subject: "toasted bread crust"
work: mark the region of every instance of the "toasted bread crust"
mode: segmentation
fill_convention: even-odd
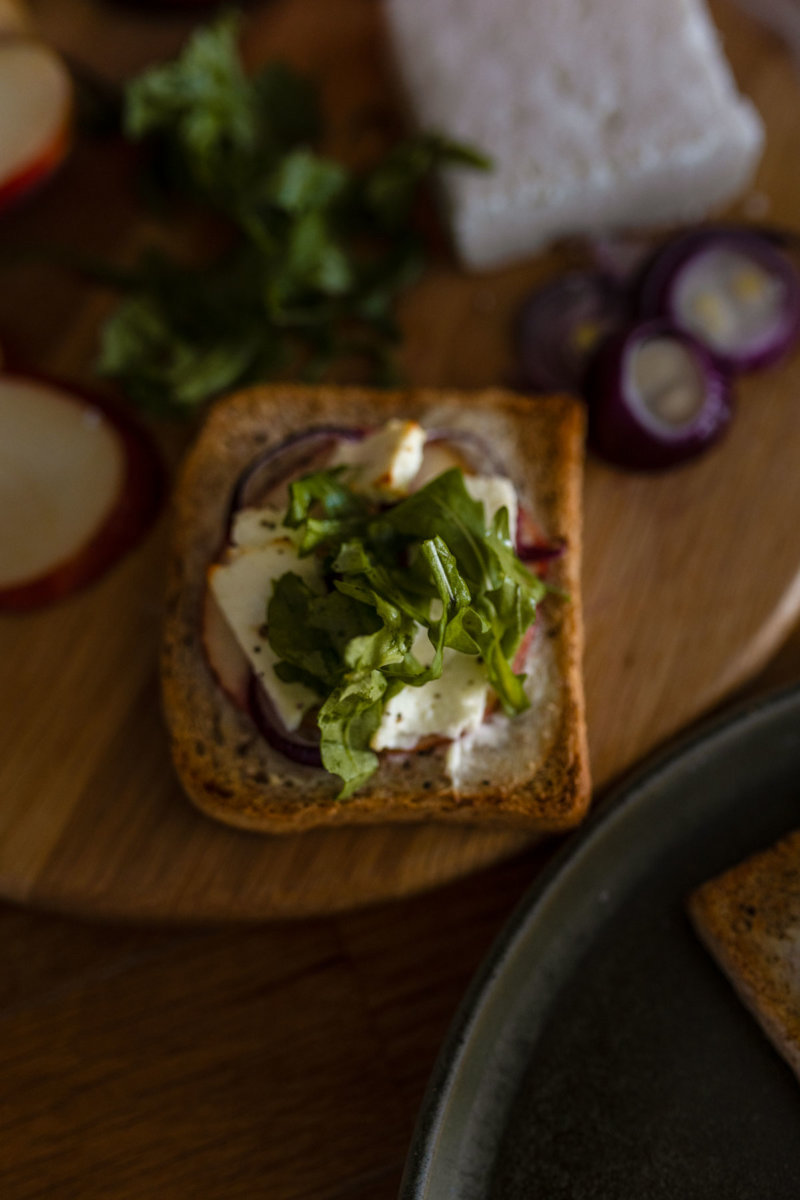
[[[543,832],[573,827],[586,812],[590,791],[581,670],[580,556],[583,413],[571,398],[555,396],[531,400],[498,389],[473,393],[426,389],[380,393],[369,389],[284,384],[250,388],[216,404],[186,459],[174,497],[174,545],[168,579],[162,662],[163,700],[175,765],[188,796],[208,815],[244,829],[293,833],[313,826],[431,819],[521,826]],[[538,702],[510,723],[504,745],[487,747],[485,765],[473,766],[456,792],[445,771],[443,750],[384,754],[378,771],[364,788],[344,802],[336,799],[339,781],[322,770],[295,765],[270,747],[258,733],[249,716],[232,704],[216,683],[201,646],[201,628],[206,568],[222,548],[229,497],[240,473],[260,451],[296,431],[323,425],[375,426],[397,415],[419,420],[428,428],[467,429],[488,442],[549,537],[563,539],[567,550],[554,562],[548,579],[570,597],[548,596],[538,631],[542,669]]]
[[[688,908],[697,932],[764,1031],[800,1078],[800,829],[772,846],[701,886],[690,898]]]

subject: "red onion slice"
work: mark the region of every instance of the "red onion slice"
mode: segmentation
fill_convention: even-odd
[[[566,550],[566,543],[562,540],[549,542],[545,541],[530,543],[518,542],[516,552],[520,561],[526,564],[545,564],[563,556]]]
[[[520,505],[518,509],[517,526],[515,533],[515,550],[520,560],[527,564],[538,564],[544,566],[553,560],[563,555],[566,545],[563,540],[553,541],[548,539],[544,531],[525,507]]]
[[[248,690],[248,706],[252,717],[260,733],[273,748],[289,759],[305,766],[321,768],[322,763],[319,740],[306,736],[301,730],[289,731],[281,720],[267,692],[256,676],[252,673]]]
[[[516,341],[522,376],[522,384],[542,393],[557,391],[580,393],[589,357],[604,338],[622,325],[629,317],[629,300],[625,289],[619,282],[603,272],[573,271],[559,277],[532,292],[520,309],[517,320]]]
[[[662,317],[703,344],[725,370],[741,372],[762,367],[784,356],[800,334],[800,277],[788,257],[779,248],[780,239],[742,228],[715,227],[692,231],[669,242],[655,257],[643,276],[639,300],[640,310],[645,317]]]
[[[265,503],[270,492],[280,485],[310,469],[315,458],[340,440],[357,441],[365,436],[366,429],[334,426],[325,426],[310,429],[290,436],[276,446],[270,447],[253,459],[240,475],[234,487],[229,505],[227,526],[229,534],[234,515],[241,509],[247,507],[257,507]]]
[[[705,349],[690,336],[664,322],[653,322],[633,327],[607,340],[594,359],[586,386],[589,409],[589,441],[593,448],[609,462],[636,469],[659,469],[685,461],[703,452],[726,431],[732,412],[731,392],[726,376]]]

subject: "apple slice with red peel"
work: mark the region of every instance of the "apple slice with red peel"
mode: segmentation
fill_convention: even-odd
[[[71,143],[73,106],[73,86],[69,71],[57,53],[42,43],[24,36],[0,37],[0,210],[4,209],[46,178],[59,166],[67,154]]]
[[[28,609],[49,603],[91,582],[141,539],[157,513],[164,490],[164,471],[158,454],[146,431],[102,401],[76,394],[49,380],[13,375],[0,375],[0,611]]]
[[[251,670],[246,657],[230,628],[209,587],[206,587],[202,628],[202,640],[207,660],[219,684],[235,704],[243,710],[247,707],[249,685]]]

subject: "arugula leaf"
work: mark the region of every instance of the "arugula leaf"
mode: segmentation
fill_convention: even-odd
[[[397,533],[422,539],[439,536],[444,540],[468,579],[481,591],[490,577],[491,557],[487,545],[483,506],[468,494],[460,468],[453,468],[438,476],[425,487],[407,497],[380,518],[381,523]]]
[[[233,181],[240,183],[259,141],[259,117],[255,94],[246,76],[238,54],[238,20],[229,13],[213,27],[198,30],[190,39],[181,56],[174,61],[152,68],[127,86],[123,129],[132,140],[139,140],[149,135],[158,135],[164,139],[189,180],[198,187],[213,193],[230,186]]]
[[[386,679],[377,669],[354,673],[348,681],[331,694],[320,710],[318,721],[321,732],[321,757],[326,769],[342,778],[344,785],[339,795],[340,800],[346,798],[366,782],[378,767],[378,756],[368,747],[379,725],[383,708],[382,701],[387,689]]]
[[[341,479],[345,467],[312,473],[293,481],[289,488],[289,506],[285,522],[289,528],[297,528],[312,517],[312,508],[318,508],[323,516],[332,520],[344,517],[364,515],[370,511],[365,498],[353,492]]]
[[[141,407],[156,412],[162,408],[165,393],[171,396],[171,406],[175,412],[192,411],[212,391],[223,391],[246,376],[253,364],[263,357],[267,346],[250,335],[217,339],[205,348],[171,322],[168,311],[153,299],[148,303],[141,297],[134,297],[123,303],[107,321],[97,368],[102,374],[127,377],[128,396]],[[140,364],[135,372],[128,376],[128,365],[132,360]]]
[[[399,227],[405,222],[414,200],[417,187],[438,165],[445,163],[485,170],[492,166],[489,158],[476,150],[436,133],[425,133],[414,139],[403,142],[392,149],[383,161],[374,168],[367,177],[365,191],[366,203],[379,220],[388,228]]]
[[[394,146],[381,160],[358,172],[322,154],[317,147],[322,128],[315,88],[283,63],[270,64],[249,78],[238,54],[238,17],[230,14],[194,34],[176,60],[152,68],[127,85],[123,126],[130,140],[145,143],[158,177],[174,201],[184,197],[222,224],[228,248],[214,259],[191,266],[149,252],[132,271],[115,279],[125,298],[103,327],[97,370],[117,380],[132,400],[167,415],[186,414],[219,392],[253,380],[288,376],[320,379],[336,362],[369,374],[377,384],[398,382],[391,352],[399,335],[392,315],[397,296],[418,278],[425,263],[425,247],[412,219],[418,192],[439,165],[486,169],[488,163],[479,153],[439,135],[421,134]]]
[[[317,142],[323,133],[323,122],[317,93],[313,84],[284,63],[277,61],[266,65],[250,80],[262,132],[267,135],[272,149],[277,152],[290,149],[300,144],[307,145]]]
[[[369,743],[378,727],[385,704],[401,687],[420,686],[442,676],[445,648],[483,658],[490,684],[509,716],[528,707],[523,677],[513,672],[513,657],[548,588],[517,559],[509,536],[508,513],[502,509],[487,528],[483,505],[469,497],[461,470],[453,468],[385,512],[379,510],[345,484],[341,470],[314,472],[291,484],[286,524],[300,531],[300,544],[323,556],[330,589],[319,596],[293,574],[277,581],[267,615],[270,642],[282,661],[276,667],[281,678],[309,681],[325,699],[319,717],[325,767],[342,778],[344,797],[363,784],[378,764]],[[411,651],[420,627],[426,630],[434,654],[426,666]]]
[[[345,656],[348,646],[358,637],[375,632],[381,625],[369,607],[337,591],[319,594],[295,573],[289,572],[276,581],[267,610],[268,635],[270,643],[283,662],[290,666],[292,679],[300,679],[300,671],[304,680],[325,696],[341,683],[346,673]],[[305,641],[298,638],[298,629],[303,629]],[[286,679],[288,674],[284,671],[279,676]]]
[[[314,153],[305,146],[289,152],[279,163],[269,193],[269,199],[279,208],[288,213],[301,213],[325,209],[344,192],[348,182],[348,174],[343,166]]]
[[[301,648],[297,638],[298,627],[308,630],[312,629],[311,612],[321,598],[295,572],[289,572],[276,581],[267,611],[267,625],[270,644],[282,660],[276,667],[276,673],[285,681],[302,681],[322,695],[327,695],[338,682],[340,674],[338,657],[328,638],[307,638]]]

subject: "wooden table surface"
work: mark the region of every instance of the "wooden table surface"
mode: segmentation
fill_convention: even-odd
[[[388,1200],[396,1195],[415,1119],[436,1053],[464,990],[488,948],[550,852],[528,850],[510,861],[420,897],[335,917],[225,929],[135,926],[82,922],[10,905],[0,907],[0,1196],[5,1200],[41,1198],[199,1200],[268,1197],[272,1200]],[[90,0],[44,0],[35,6],[44,25],[65,47],[100,11]],[[766,669],[736,697],[763,695],[775,686],[800,680],[800,627]],[[70,297],[59,292],[43,313],[54,329],[38,330],[30,345],[53,333]],[[164,18],[153,44],[162,44],[165,28],[178,44],[187,24],[185,17]],[[33,303],[43,280],[35,275],[19,282],[18,304]],[[755,29],[741,17],[740,32]]]
[[[391,1200],[396,1197],[415,1120],[438,1049],[471,976],[542,864],[544,852],[528,851],[520,857],[429,895],[342,916],[245,928],[163,929],[84,923],[5,905],[0,911],[0,1190],[3,1200],[255,1200]],[[752,696],[800,678],[800,629],[746,694]]]

